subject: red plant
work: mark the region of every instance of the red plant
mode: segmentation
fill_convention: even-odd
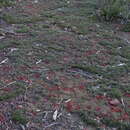
[[[89,56],[95,54],[96,54],[97,50],[88,50],[85,54],[85,56]]]
[[[16,78],[19,80],[24,81],[28,80],[27,76],[20,76]]]
[[[16,80],[19,80],[29,83],[29,84],[33,82],[27,78],[29,77],[25,76],[20,76],[16,78],[18,79]]]
[[[111,111],[114,112],[122,112],[121,108],[117,107],[111,107]]]
[[[26,66],[22,66],[24,65],[20,66],[20,69],[24,71],[28,69],[28,67]]]
[[[74,109],[74,107],[75,103],[71,101],[70,101],[66,103],[66,107],[69,112],[73,111]]]
[[[75,92],[75,89],[73,88],[69,88],[65,87],[61,89],[64,91],[69,92]]]
[[[0,123],[2,123],[6,120],[5,119],[4,115],[0,113]]]
[[[85,88],[86,87],[82,85],[77,88],[80,90],[84,90]]]
[[[121,118],[124,120],[126,120],[130,119],[129,115],[127,114],[129,113],[124,113],[126,114],[123,114]]]
[[[75,110],[80,110],[81,108],[81,107],[78,103],[75,107]]]
[[[54,86],[50,88],[47,89],[50,91],[60,91],[60,87],[58,86]]]
[[[102,100],[107,97],[101,95],[97,95],[96,98],[98,100]]]
[[[34,78],[40,78],[41,74],[40,76],[40,73],[36,73],[32,76],[34,76]]]
[[[130,99],[130,93],[127,93],[123,96],[129,97]]]
[[[32,110],[31,109],[30,113],[32,116],[36,116],[37,114],[37,112]]]
[[[55,103],[54,102],[53,107],[54,109],[58,109],[60,105],[61,104]]]
[[[102,66],[104,67],[108,65],[107,63],[103,63],[99,65]]]
[[[2,88],[3,91],[9,92],[13,89],[9,88],[5,87],[7,88]]]
[[[101,109],[102,108],[97,106],[95,109],[96,111],[100,111]]]
[[[92,106],[91,105],[87,105],[86,108],[86,109],[91,110],[92,108]]]
[[[10,66],[3,66],[2,69],[4,72],[8,72],[12,70],[13,68]]]

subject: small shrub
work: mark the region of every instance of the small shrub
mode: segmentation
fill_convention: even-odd
[[[129,16],[130,12],[129,7],[129,0],[98,0],[97,6],[98,10],[96,13],[99,19],[102,20],[102,19],[106,21],[110,21],[110,22],[118,19],[125,20],[127,20]]]

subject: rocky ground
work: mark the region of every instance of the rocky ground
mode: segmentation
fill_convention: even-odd
[[[130,49],[130,45],[129,30],[130,26],[125,26],[119,23],[111,23],[99,22],[95,17],[94,12],[96,8],[96,0],[25,0],[17,0],[13,6],[0,9],[0,130],[130,130]]]

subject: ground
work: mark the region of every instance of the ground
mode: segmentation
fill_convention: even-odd
[[[1,8],[0,13],[0,130],[99,130],[130,130],[130,47],[130,43],[129,32],[123,32],[125,26],[120,23],[112,23],[100,22],[95,18],[94,11],[96,8],[96,0],[25,0],[19,0],[11,7]]]

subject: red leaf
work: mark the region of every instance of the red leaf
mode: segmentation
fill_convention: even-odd
[[[70,111],[74,110],[74,102],[70,101],[66,103],[66,107],[69,112],[72,112]]]
[[[74,88],[70,88],[64,87],[66,88],[62,88],[63,91],[70,92],[74,92],[76,90]]]
[[[40,73],[35,73],[34,76],[36,78],[40,78],[41,74],[40,76]]]

